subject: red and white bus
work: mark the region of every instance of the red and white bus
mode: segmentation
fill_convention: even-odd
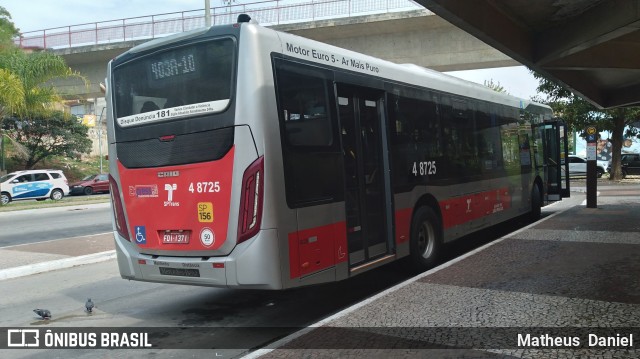
[[[541,207],[547,200],[559,199],[568,188],[560,173],[565,154],[563,125],[552,121],[550,108],[413,65],[400,65],[246,22],[213,27],[154,40],[131,49],[110,62],[107,76],[108,130],[114,232],[119,270],[123,278],[144,281],[238,288],[282,289],[341,280],[404,257],[419,268],[432,267],[444,243],[523,214],[539,217]]]

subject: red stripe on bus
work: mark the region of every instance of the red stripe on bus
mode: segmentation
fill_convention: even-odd
[[[443,224],[443,228],[446,229],[486,216],[503,211],[511,207],[511,195],[508,188],[504,187],[499,189],[478,193],[453,198],[439,202],[440,209],[442,214]]]
[[[395,211],[395,237],[396,243],[403,243],[409,241],[410,237],[410,229],[412,212],[413,212],[412,208],[408,208]]]
[[[348,252],[346,234],[346,222],[341,222],[303,230],[288,234],[289,252],[290,278],[298,278],[333,266],[337,264],[348,260]]]
[[[347,232],[346,221],[293,232],[288,234],[290,278],[299,278],[331,267],[339,263],[348,261]],[[508,188],[504,187],[499,189],[457,197],[442,201],[439,204],[443,219],[443,228],[447,229],[486,216],[511,208],[511,195]],[[395,211],[395,237],[396,243],[403,243],[409,241],[411,221],[413,211],[412,207]]]

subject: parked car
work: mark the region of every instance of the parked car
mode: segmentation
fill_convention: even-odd
[[[79,194],[92,195],[90,194],[101,192],[109,192],[109,183],[108,174],[94,174],[85,177],[81,180],[73,183],[70,186],[70,193],[74,195]]]
[[[0,177],[0,201],[4,206],[12,201],[32,199],[41,200],[49,198],[53,200],[59,200],[69,194],[69,189],[68,182],[63,172],[59,170],[25,170],[10,173]]]
[[[609,168],[608,161],[602,160],[597,160],[596,163],[596,170],[598,174],[598,178],[600,178],[603,174],[608,172],[608,166]]]
[[[621,166],[622,174],[623,178],[629,175],[640,175],[640,154],[631,153],[621,154]],[[610,171],[610,168],[607,169]]]
[[[569,167],[569,177],[586,176],[587,172],[587,160],[582,157],[574,155],[568,155]],[[598,160],[596,163],[596,169],[597,177],[600,178],[607,170],[607,162]]]

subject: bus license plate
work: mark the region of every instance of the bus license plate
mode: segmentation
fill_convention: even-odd
[[[159,271],[161,275],[177,276],[190,277],[200,277],[200,274],[198,269],[177,268],[163,267],[159,267]]]
[[[188,244],[190,240],[190,233],[188,232],[164,232],[163,235],[163,243],[166,244]]]

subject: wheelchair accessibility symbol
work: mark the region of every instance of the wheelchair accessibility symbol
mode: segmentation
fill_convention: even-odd
[[[145,226],[135,226],[135,238],[137,243],[140,244],[146,244],[146,231]]]

